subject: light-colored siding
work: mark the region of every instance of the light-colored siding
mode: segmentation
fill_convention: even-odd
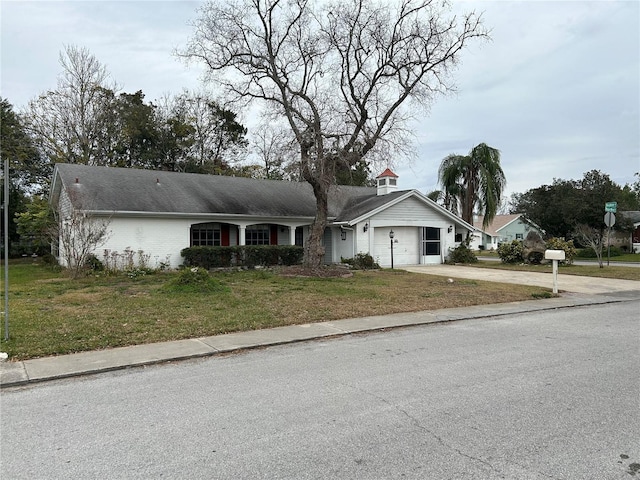
[[[334,262],[338,263],[343,258],[354,258],[353,244],[354,232],[350,230],[342,230],[339,228],[332,229],[333,237],[333,254]],[[343,231],[345,235],[345,240],[342,240],[342,235]]]
[[[375,227],[400,225],[409,226],[443,226],[448,220],[416,198],[409,198],[386,209],[375,216],[372,220],[372,225]]]
[[[355,246],[354,250],[356,254],[359,253],[369,253],[373,254],[371,247],[373,243],[373,237],[374,231],[369,225],[371,219],[367,219],[359,223],[354,226],[354,238]],[[364,231],[365,225],[367,225],[367,232]]]
[[[454,247],[455,229],[448,233],[449,226],[453,227],[452,222],[446,217],[416,198],[409,198],[404,201],[392,206],[371,218],[369,229],[374,228],[375,234],[374,257],[381,265],[386,267],[390,266],[390,248],[389,231],[393,230],[398,243],[394,243],[394,266],[410,265],[420,263],[421,241],[421,227],[431,227],[441,229],[441,245],[442,255],[439,262],[448,254],[448,249]]]
[[[499,242],[510,242],[517,239],[518,234],[522,235],[522,240],[525,239],[527,234],[530,230],[529,224],[524,223],[519,219],[506,226],[498,232],[500,236]]]

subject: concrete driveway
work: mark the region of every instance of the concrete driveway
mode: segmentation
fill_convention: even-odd
[[[411,272],[459,278],[537,286],[553,288],[553,277],[551,273],[544,273],[513,271],[494,269],[478,268],[454,265],[417,265],[402,267],[403,269]],[[558,288],[560,292],[569,292],[587,294],[609,294],[623,292],[637,292],[640,296],[640,281],[598,278],[563,274],[560,267],[558,277]]]

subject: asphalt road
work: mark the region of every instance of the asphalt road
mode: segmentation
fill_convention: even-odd
[[[239,354],[5,390],[0,393],[1,421],[0,479],[80,478],[85,479],[189,478],[234,479],[627,479],[640,475],[640,415],[638,335],[640,300],[630,302],[418,327],[264,349]]]

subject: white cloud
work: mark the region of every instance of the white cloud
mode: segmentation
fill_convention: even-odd
[[[399,169],[400,176],[412,179],[411,187],[427,191],[436,188],[438,163],[449,153],[466,153],[476,144],[484,142],[501,150],[503,167],[508,181],[508,193],[519,192],[552,182],[554,178],[579,179],[586,170],[597,169],[609,174],[617,183],[633,182],[633,173],[639,170],[640,127],[638,107],[640,100],[638,94],[640,46],[638,40],[640,6],[636,3],[569,2],[473,2],[486,8],[484,16],[486,24],[493,27],[492,42],[481,47],[472,47],[464,58],[458,73],[459,94],[454,98],[440,99],[433,107],[430,116],[416,122],[420,162],[411,169]]]
[[[454,3],[454,11],[484,10],[485,24],[492,29],[493,42],[469,46],[456,73],[459,94],[437,100],[428,113],[414,122],[417,154],[414,164],[398,163],[401,187],[428,191],[437,187],[437,167],[448,153],[465,153],[482,141],[501,150],[503,166],[508,180],[508,193],[519,192],[552,182],[554,178],[579,179],[586,170],[597,169],[609,174],[614,181],[623,184],[634,180],[633,173],[640,170],[640,37],[640,2],[564,1],[467,1]],[[88,48],[105,65],[125,92],[144,91],[147,101],[159,98],[165,93],[197,88],[204,68],[195,64],[188,68],[172,54],[175,49],[186,45],[193,28],[188,23],[196,18],[199,1],[24,1],[4,0],[0,3],[1,31],[1,94],[18,108],[43,91],[54,88],[59,70],[58,55],[66,43]]]

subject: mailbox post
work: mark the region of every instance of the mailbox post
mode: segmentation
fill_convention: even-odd
[[[564,250],[545,250],[545,259],[552,260],[553,264],[553,293],[556,294],[558,293],[558,282],[557,278],[558,274],[558,261],[565,260],[565,254]]]

